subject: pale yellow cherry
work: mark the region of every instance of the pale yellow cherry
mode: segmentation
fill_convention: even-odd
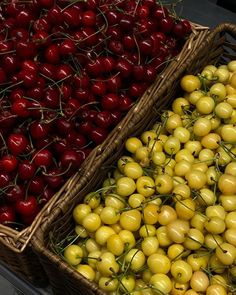
[[[222,243],[221,245],[216,247],[216,251],[215,253],[218,259],[225,265],[232,265],[234,262],[236,258],[236,250],[235,246],[234,246],[229,243]]]
[[[155,291],[149,295],[156,294],[169,294],[171,291],[172,287],[172,283],[170,278],[166,275],[161,273],[157,273],[152,276],[149,283],[151,286]],[[143,293],[143,295],[148,295],[144,293]]]
[[[218,170],[217,170],[215,166],[210,166],[206,172],[207,182],[208,185],[214,185],[218,180],[220,176],[220,174]]]
[[[205,255],[208,253],[196,253],[188,255],[186,262],[187,260],[187,262],[191,267],[193,271],[198,271],[207,267],[209,259],[209,255]]]
[[[128,253],[125,256],[125,261],[129,266],[130,269],[134,271],[137,271],[145,264],[146,260],[144,253],[140,250],[136,248],[132,248],[134,249],[130,249]]]
[[[195,291],[196,290],[190,289],[189,289],[183,294],[186,295],[198,295],[200,294]]]
[[[129,195],[133,194],[136,189],[136,185],[134,180],[128,177],[121,177],[123,178],[119,178],[116,182],[116,190],[117,194],[123,197],[129,196]]]
[[[101,225],[101,219],[99,215],[92,212],[85,216],[82,222],[83,227],[89,232],[95,232]],[[112,211],[115,209],[111,207],[109,208],[112,208]],[[118,218],[119,220],[119,217]]]
[[[102,225],[102,226],[98,228],[95,234],[95,239],[96,243],[102,246],[106,244],[107,240],[111,235],[115,234],[115,232],[110,226],[106,226]]]
[[[158,217],[158,221],[160,225],[166,225],[173,221],[173,220],[177,219],[177,214],[175,210],[171,206],[167,205],[162,205],[160,209]]]
[[[222,127],[221,131],[221,135],[223,140],[229,143],[234,143],[235,145],[236,139],[236,126],[232,124],[226,124]]]
[[[161,134],[158,136],[158,140],[161,142],[162,146],[166,141],[168,138],[169,137],[165,134]]]
[[[153,178],[156,179],[156,177],[160,175],[164,175],[166,174],[172,177],[174,174],[173,167],[172,169],[169,165],[165,165],[165,162],[162,166],[158,166],[156,167],[154,172],[153,174]]]
[[[177,219],[168,224],[166,227],[167,231],[167,235],[169,239],[173,241],[175,243],[183,243],[186,237],[186,235],[189,229],[189,222],[185,220]]]
[[[228,174],[224,174],[220,176],[218,182],[218,187],[222,194],[225,195],[232,195],[236,194],[236,176],[235,176]]]
[[[215,216],[216,216],[222,219],[225,219],[226,215],[226,213],[224,207],[220,205],[211,205],[213,206],[208,206],[205,211],[206,216],[209,218]]]
[[[143,170],[142,168],[138,163],[134,162],[129,162],[131,163],[127,163],[124,168],[124,175],[130,178],[135,179],[136,179],[142,176],[143,174]]]
[[[165,153],[161,151],[162,152],[152,152],[152,157],[151,155],[152,162],[156,165],[161,165],[165,163],[166,159],[166,155]]]
[[[217,67],[211,64],[206,66],[205,65],[204,70],[206,69],[210,70],[214,73],[217,69]]]
[[[157,227],[156,234],[159,244],[159,247],[167,247],[173,243],[173,242],[169,237],[168,233],[167,226],[160,226],[158,229]],[[184,238],[183,239],[184,241]],[[182,239],[181,240],[182,242]]]
[[[178,185],[179,184],[185,184],[186,182],[184,178],[179,176],[175,176],[175,175],[172,177],[173,181],[173,185],[174,187]]]
[[[186,284],[176,282],[174,279],[172,282],[172,289],[170,295],[184,295],[185,293],[189,288],[189,282],[185,283]]]
[[[191,74],[183,76],[180,83],[181,87],[184,91],[189,92],[189,93],[195,90],[200,89],[201,85],[200,79],[196,76],[194,75],[189,75]]]
[[[208,166],[212,164],[213,164],[215,157],[215,152],[210,149],[206,148],[201,150],[198,156],[199,161],[201,162],[205,162]]]
[[[211,130],[215,130],[216,129],[220,126],[221,122],[221,119],[219,118],[214,114],[208,114],[210,115],[206,115],[205,118],[209,120],[211,124]]]
[[[204,243],[204,236],[201,231],[195,228],[190,228],[190,229],[187,234],[186,238],[183,245],[188,249],[191,250],[197,250],[201,248]]]
[[[236,210],[236,196],[234,195],[220,195],[219,198],[220,203],[221,203],[225,210],[226,211],[232,211]]]
[[[110,195],[106,195],[105,200],[105,206],[108,207],[112,207],[118,210],[122,209],[126,206],[126,202],[125,202],[124,198],[116,194],[108,194]],[[98,211],[101,211],[104,209],[102,207],[101,210]]]
[[[132,194],[131,196],[130,194],[128,201],[129,205],[133,208],[137,208],[141,207],[144,201],[145,201],[145,197],[141,194]]]
[[[206,273],[202,271],[195,271],[192,276],[190,281],[190,285],[192,289],[198,292],[205,292],[209,285],[210,284],[209,279]]]
[[[205,235],[205,242],[204,242],[207,247],[211,249],[216,249],[217,246],[222,244],[223,243],[223,239],[220,235],[214,234],[210,234],[210,233]]]
[[[100,258],[99,262],[98,260],[96,266],[98,271],[100,272],[102,276],[110,276],[113,274],[118,272],[119,270],[119,265],[116,261],[115,259],[115,255],[112,253],[107,251],[103,253],[102,253],[100,257]]]
[[[236,211],[230,211],[232,212],[228,212],[225,218],[225,223],[227,228],[235,228],[236,230]]]
[[[195,214],[190,221],[191,228],[192,227],[193,227],[201,231],[202,233],[204,229],[204,224],[207,219],[207,217],[199,212],[195,212]]]
[[[229,79],[230,75],[229,70],[228,71],[227,67],[223,68],[218,68],[214,73],[214,77],[217,77],[218,78],[218,82],[225,83],[227,83]]]
[[[192,92],[191,92],[188,97],[189,102],[194,105],[196,104],[196,103],[199,99],[200,98],[204,96],[204,92],[200,91],[202,90],[197,90]]]
[[[218,102],[223,100],[226,96],[226,89],[224,85],[225,84],[220,83],[216,83],[212,85],[210,89],[210,94],[211,96],[215,96],[216,97]]]
[[[149,158],[150,150],[150,148],[146,146],[141,146],[143,147],[140,147],[135,151],[134,156],[137,161],[141,161],[147,158]]]
[[[235,94],[227,95],[225,99],[226,102],[232,106],[232,108],[236,108],[236,92]]]
[[[79,264],[82,260],[83,256],[83,249],[78,245],[70,245],[66,247],[63,254],[65,259],[70,265],[75,266]]]
[[[88,236],[88,231],[81,225],[76,225],[75,227],[75,231],[78,236],[82,238],[87,238]]]
[[[180,149],[181,145],[179,139],[173,136],[170,136],[166,141],[164,145],[164,149],[167,154],[172,155],[176,154]]]
[[[106,207],[108,206],[104,207],[100,214],[100,216],[102,223],[110,225],[114,224],[118,222],[120,217],[120,214],[119,214],[117,209],[113,207]]]
[[[194,200],[190,198],[186,198],[188,199],[180,200],[177,199],[175,206],[175,208],[178,218],[185,220],[190,220],[194,215],[195,214],[196,204]]]
[[[187,252],[182,244],[173,244],[168,247],[167,254],[170,260],[173,261],[179,259],[184,256],[185,253]]]
[[[219,147],[217,150],[217,154],[218,164],[221,166],[225,166],[229,163],[230,163],[232,159],[229,153],[226,151],[225,150],[223,147]]]
[[[202,149],[202,147],[201,142],[196,140],[197,141],[187,141],[189,142],[185,143],[184,148],[190,151],[191,154],[195,156],[199,156],[198,155]]]
[[[209,286],[206,291],[206,295],[227,295],[227,293],[226,288],[221,285],[217,284],[213,284]]]
[[[179,162],[175,165],[174,170],[175,175],[183,177],[192,169],[192,167],[191,163],[184,160],[183,160]]]
[[[85,204],[79,204],[74,208],[73,213],[73,217],[76,223],[78,224],[82,224],[82,222],[85,216],[91,212],[91,207],[89,205]]]
[[[236,124],[236,108],[234,109],[233,110],[231,117],[229,119],[225,119],[224,122],[224,123],[229,124]]]
[[[142,278],[143,282],[148,283],[149,283],[150,279],[151,278],[153,274],[150,269],[146,268],[148,269],[146,269],[143,271],[142,272]],[[138,285],[140,287],[141,287],[139,281],[137,285],[136,283],[136,287]]]
[[[156,230],[155,226],[147,224],[148,225],[145,224],[144,226],[143,224],[139,230],[139,233],[140,237],[145,238],[145,237],[154,236],[156,235]]]
[[[141,248],[145,256],[149,256],[155,253],[156,253],[157,250],[159,246],[159,243],[157,237],[153,237],[155,236],[151,237],[148,237],[144,238],[141,244]]]
[[[236,72],[234,72],[231,77],[230,80],[230,85],[235,88],[236,88]]]
[[[119,222],[118,223],[112,224],[111,227],[115,232],[117,234],[122,230],[123,230]]]
[[[156,191],[160,194],[167,194],[171,193],[171,192],[173,188],[173,179],[167,174],[161,174],[163,175],[158,175],[155,180]]]
[[[201,139],[201,143],[203,147],[209,149],[213,150],[218,148],[219,146],[220,141],[221,143],[221,138],[219,134],[215,133],[210,133],[206,135]]]
[[[236,247],[236,228],[230,228],[226,230],[224,234],[224,237],[227,242],[235,247]]]
[[[171,157],[167,157],[165,162],[164,165],[173,169],[175,167],[176,163],[176,161]]]
[[[135,137],[131,137],[127,139],[125,143],[125,146],[128,152],[129,151],[131,153],[135,153],[137,149],[143,146],[142,142],[139,138]]]
[[[172,109],[174,113],[181,115],[185,114],[186,111],[189,110],[190,106],[189,102],[186,98],[180,97],[178,98],[177,98],[173,101],[172,105]]]
[[[229,70],[229,71],[234,72],[236,71],[236,60],[234,60],[230,61],[227,65],[227,66]]]
[[[132,210],[122,212],[120,216],[120,224],[123,229],[133,232],[137,231],[140,227],[142,217],[141,212],[136,209],[130,209]]]
[[[176,198],[185,199],[190,197],[191,193],[189,186],[184,183],[180,183],[175,186],[174,187],[172,191],[172,192]]]
[[[151,140],[148,144],[149,145],[147,145],[150,151],[150,153],[157,152],[162,152],[163,150],[163,145],[161,141],[156,139],[155,140]]]
[[[216,274],[216,275],[211,276],[210,280],[210,284],[212,285],[214,284],[218,284],[224,286],[228,285],[227,284],[227,281],[225,277],[221,275]]]
[[[136,241],[134,235],[131,231],[127,230],[121,230],[118,234],[125,245],[126,248],[129,249],[133,248],[136,243]]]
[[[228,174],[235,176],[236,176],[236,161],[232,162],[231,162],[226,166],[225,170],[225,173]]]
[[[213,71],[212,71],[209,69],[203,69],[202,73],[201,71],[201,76],[205,78],[205,80],[204,78],[206,84],[209,84],[213,78]]]
[[[154,179],[148,176],[141,176],[136,180],[136,184],[137,192],[145,197],[149,197],[153,195],[155,192],[155,184]]]
[[[171,133],[178,127],[181,127],[182,126],[182,122],[181,118],[179,114],[174,113],[174,114],[171,115],[166,121],[165,127],[168,132]]]
[[[119,283],[117,279],[115,278],[111,279],[113,278],[107,277],[100,277],[98,283],[99,288],[104,291],[110,293],[108,294],[112,294],[110,292],[112,292],[117,290]]]
[[[196,170],[193,170],[189,172],[185,175],[185,177],[191,189],[196,189],[198,190],[204,187],[206,183],[206,174],[200,171]]]
[[[144,144],[148,144],[151,140],[155,140],[157,137],[156,131],[155,133],[153,130],[147,130],[149,131],[144,131],[141,135],[141,137],[140,137],[142,141]]]
[[[193,131],[195,135],[201,137],[206,135],[210,132],[212,128],[210,120],[206,119],[208,118],[203,117],[198,119],[197,119],[194,124],[193,127]]]
[[[214,217],[210,217],[204,224],[205,229],[210,233],[213,234],[220,234],[224,232],[226,227],[224,220],[216,216],[212,216]]]
[[[211,190],[207,188],[204,188],[200,189],[198,196],[197,194],[197,199],[199,204],[205,206],[210,206],[214,204],[216,202],[217,198],[214,192]]]
[[[153,273],[161,273],[166,274],[170,271],[171,265],[170,259],[166,256],[159,254],[155,253],[151,255],[150,255],[147,260],[147,264],[149,268],[152,272]]]
[[[131,157],[127,156],[123,156],[118,160],[117,165],[117,166],[120,172],[123,174],[125,165],[130,162],[134,162],[134,159]]]
[[[178,138],[181,143],[185,143],[189,141],[190,137],[190,132],[187,128],[183,127],[179,126],[181,127],[177,127],[174,131],[173,136],[174,134],[174,137]]]
[[[199,162],[197,159],[196,162],[193,163],[191,167],[192,167],[193,170],[198,170],[204,173],[206,173],[208,169],[208,165],[207,164],[203,162]]]
[[[155,204],[151,203],[147,203],[143,209],[142,212],[143,218],[142,216],[144,224],[149,224],[153,225],[157,223],[158,219],[159,206]]]
[[[225,85],[225,87],[227,96],[230,95],[236,94],[236,88],[233,87],[229,84]]]
[[[173,262],[171,266],[171,273],[173,277],[174,277],[176,281],[180,283],[184,283],[189,282],[192,276],[192,269],[191,267],[186,261],[182,260],[178,260],[174,262]]]
[[[101,248],[99,244],[94,240],[96,239],[90,238],[86,240],[85,245],[87,251],[90,252],[99,251]]]
[[[204,97],[200,97],[198,101],[196,103],[196,107],[197,111],[201,114],[205,114],[206,115],[212,113],[215,107],[215,102],[213,98],[209,96],[202,96]]]
[[[231,117],[233,110],[233,108],[229,103],[225,102],[219,102],[221,103],[217,104],[214,111],[217,116],[222,119],[227,119]]]
[[[96,269],[96,264],[100,257],[102,253],[100,250],[96,250],[98,251],[92,251],[88,253],[90,254],[87,254],[87,261],[86,261],[90,267],[91,266],[94,269]]]
[[[76,267],[77,272],[78,272],[88,280],[90,281],[94,281],[95,279],[95,272],[92,267],[86,264],[81,264]]]
[[[182,149],[176,153],[175,158],[175,160],[177,163],[183,160],[189,162],[189,163],[193,163],[194,161],[194,157],[190,150],[186,148]]]

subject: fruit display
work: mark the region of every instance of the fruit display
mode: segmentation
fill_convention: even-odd
[[[168,10],[154,0],[129,1],[91,0],[83,1],[51,0],[15,1],[3,0],[0,9],[0,172],[0,223],[20,230],[31,224],[38,212],[79,168],[92,149],[103,142],[109,133],[118,123],[152,83],[168,62],[178,54],[192,29],[189,21],[174,18]]]
[[[49,0],[15,1],[6,0],[1,2],[0,39],[0,148],[0,193],[1,197],[0,212],[0,223],[19,229],[31,224],[38,212],[66,181],[71,176],[77,171],[92,149],[103,142],[109,133],[137,100],[154,81],[158,73],[162,71],[168,61],[178,54],[191,30],[191,24],[186,20],[175,19],[165,7],[157,4],[155,0],[129,1],[89,0],[85,1]]]
[[[174,295],[227,295],[236,293],[236,119],[236,59],[225,64],[218,65],[208,64],[198,75],[188,74],[182,77],[180,84],[183,92],[172,101],[171,109],[164,110],[155,124],[138,136],[132,136],[126,139],[123,153],[110,169],[101,186],[85,195],[83,200],[73,208],[73,231],[63,239],[54,244],[54,250],[76,271],[106,294],[159,295],[169,294]]]

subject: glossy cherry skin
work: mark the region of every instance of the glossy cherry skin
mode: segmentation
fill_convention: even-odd
[[[9,188],[9,189],[6,194],[6,200],[10,203],[14,203],[19,200],[24,198],[25,196],[25,187],[24,189],[23,185],[16,185],[14,186]]]
[[[90,135],[90,139],[97,145],[101,144],[106,138],[108,134],[107,130],[103,128],[97,127],[96,127],[91,131]]]
[[[7,226],[11,225],[11,223],[15,221],[15,213],[12,207],[7,205],[2,205],[4,206],[0,206],[0,224],[6,225]]]
[[[35,176],[29,183],[28,189],[28,193],[39,195],[40,195],[43,190],[45,186],[45,184],[43,180],[43,177],[39,176]]]
[[[44,175],[44,179],[45,181],[49,186],[51,188],[55,189],[59,187],[63,184],[63,174],[61,169],[55,168],[50,170],[49,170],[47,174]]]
[[[15,155],[7,154],[9,155],[5,155],[1,158],[0,162],[3,168],[6,172],[12,172],[16,170],[18,164],[18,160]]]
[[[2,188],[6,188],[10,183],[10,175],[6,172],[1,171],[0,174],[0,186],[1,190]]]
[[[23,135],[21,134],[12,134],[8,137],[7,141],[7,145],[9,150],[12,154],[16,156],[20,154],[25,152],[27,147],[29,143],[28,139]]]
[[[27,180],[31,179],[34,175],[36,171],[36,167],[34,163],[31,163],[31,162],[27,160],[23,160],[18,166],[18,173],[19,177],[23,180]]]
[[[53,156],[51,152],[47,149],[41,149],[43,150],[36,151],[33,155],[33,163],[34,163],[36,167],[42,167],[49,168],[51,165],[53,160]]]
[[[26,199],[20,200],[16,202],[16,211],[22,216],[28,216],[35,215],[36,212],[38,212],[38,206],[37,201],[35,197],[31,195],[28,195]]]
[[[106,95],[102,97],[101,102],[101,104],[104,110],[112,110],[110,111],[117,109],[119,106],[119,99],[118,95],[111,93],[110,94],[106,94]]]

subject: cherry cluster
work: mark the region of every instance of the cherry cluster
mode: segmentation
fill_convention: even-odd
[[[8,0],[1,3],[0,18],[0,179],[0,223],[11,226],[30,225],[40,209],[78,168],[94,147],[102,142],[136,101],[154,81],[158,73],[162,70],[167,62],[179,53],[191,28],[190,23],[186,20],[176,20],[167,9],[157,4],[155,0],[121,0],[117,1],[105,0],[72,1],[62,0],[34,0],[30,1]]]

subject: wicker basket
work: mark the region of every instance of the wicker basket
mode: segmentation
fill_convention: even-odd
[[[125,130],[128,123],[134,120],[138,111],[142,109],[142,106],[155,100],[152,97],[156,99],[160,89],[164,88],[165,81],[171,78],[178,68],[182,68],[183,63],[188,59],[204,40],[209,31],[208,28],[196,24],[192,24],[193,31],[187,40],[180,54],[170,63],[166,67],[163,71],[157,78],[155,82],[145,93],[119,124],[110,134],[103,144],[95,148],[83,164],[80,170],[71,178],[67,182],[53,197],[50,201],[37,216],[32,225],[20,232],[17,231],[5,226],[0,225],[0,261],[3,261],[10,269],[36,285],[42,286],[46,281],[46,276],[36,256],[33,252],[29,243],[35,231],[47,218],[53,208],[55,208],[54,204],[61,203],[61,200],[69,199],[82,187],[86,180],[86,178],[81,176],[94,170],[98,163],[99,156],[103,155],[105,150],[111,146],[108,144],[114,142],[121,130]]]
[[[65,238],[74,226],[74,222],[72,218],[72,211],[75,205],[82,202],[85,195],[90,192],[95,190],[100,187],[102,182],[106,177],[109,167],[115,163],[124,150],[124,140],[129,136],[134,136],[139,135],[156,121],[158,116],[158,112],[169,105],[178,94],[179,90],[179,84],[181,76],[186,73],[197,73],[207,64],[212,63],[225,62],[230,59],[236,59],[236,26],[232,24],[220,24],[196,50],[186,63],[179,68],[170,80],[166,80],[165,85],[158,91],[158,97],[156,91],[153,91],[154,100],[145,101],[136,107],[136,114],[125,129],[119,134],[115,141],[112,142],[96,160],[95,169],[90,170],[85,177],[87,177],[86,184],[81,187],[80,183],[77,183],[72,192],[73,198],[56,204],[52,213],[45,217],[45,222],[38,229],[32,241],[34,249],[38,255],[47,273],[54,292],[54,294],[106,294],[98,288],[96,284],[88,281],[70,266],[60,257],[56,255],[53,249],[53,245]]]

